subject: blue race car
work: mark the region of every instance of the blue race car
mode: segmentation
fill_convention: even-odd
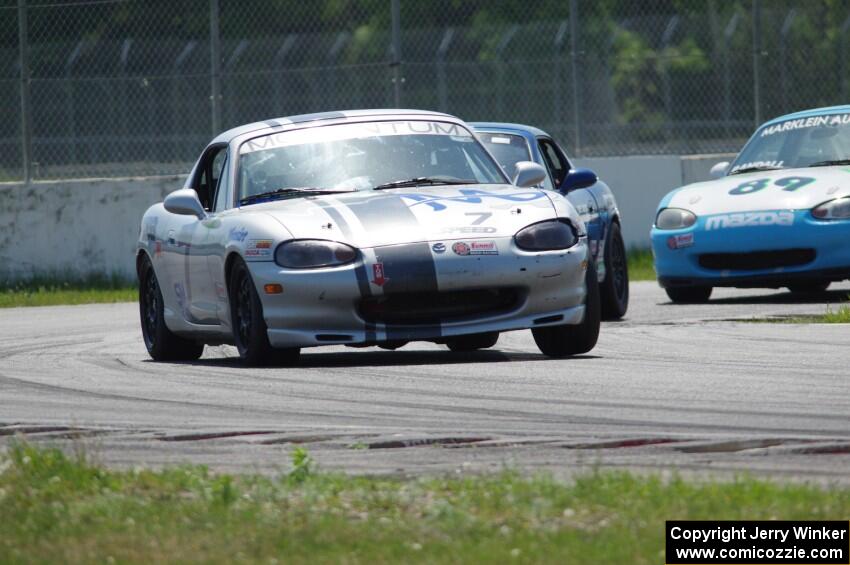
[[[621,319],[627,311],[629,298],[629,283],[625,248],[620,227],[620,215],[613,193],[605,183],[599,180],[596,174],[588,169],[574,168],[562,148],[546,132],[531,126],[506,123],[471,123],[479,139],[496,159],[509,176],[514,174],[517,162],[532,161],[544,166],[549,173],[541,187],[564,194],[579,213],[586,226],[591,253],[595,261],[600,287],[603,320]]]
[[[780,117],[761,125],[733,163],[719,163],[711,169],[716,180],[692,184],[670,192],[661,200],[651,235],[658,281],[674,303],[706,302],[715,286],[750,288],[757,287],[775,288],[786,287],[793,292],[822,292],[833,282],[850,278],[850,105],[805,111]]]

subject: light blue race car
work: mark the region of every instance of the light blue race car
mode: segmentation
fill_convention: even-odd
[[[508,123],[480,123],[471,123],[479,139],[496,159],[509,176],[514,175],[518,162],[532,161],[544,166],[548,173],[539,187],[562,194],[573,204],[586,226],[590,250],[596,266],[601,296],[602,318],[607,321],[621,319],[627,311],[629,299],[629,282],[625,247],[620,228],[620,213],[612,191],[594,172],[583,168],[574,168],[561,146],[545,132],[532,126]]]
[[[715,180],[692,184],[670,192],[661,200],[651,235],[658,280],[673,302],[690,303],[708,301],[714,286],[786,288],[794,292],[822,292],[833,282],[850,278],[850,106],[837,106],[790,114],[765,123],[755,133],[732,164],[720,162],[711,169]]]

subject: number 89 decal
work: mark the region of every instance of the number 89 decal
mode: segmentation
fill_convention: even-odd
[[[785,191],[792,192],[810,184],[817,179],[809,177],[790,176],[777,179],[773,184],[780,187]],[[729,191],[729,195],[739,195],[755,193],[768,187],[770,183],[771,179],[757,179],[739,185]]]

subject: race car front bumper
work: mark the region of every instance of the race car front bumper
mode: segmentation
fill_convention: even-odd
[[[808,210],[794,212],[794,222],[790,225],[770,225],[729,227],[721,229],[706,229],[708,217],[701,217],[693,227],[681,230],[659,230],[653,227],[651,235],[656,272],[659,284],[664,288],[688,286],[719,286],[749,288],[764,287],[776,288],[796,283],[836,281],[850,278],[850,221],[819,221],[814,219]]]
[[[438,341],[454,336],[564,324],[579,324],[584,318],[585,279],[588,257],[586,238],[564,251],[526,252],[517,248],[512,238],[497,238],[480,250],[462,256],[453,250],[454,241],[426,242],[362,249],[357,262],[339,267],[319,269],[285,269],[271,262],[251,262],[249,267],[262,302],[270,343],[276,347],[305,347],[334,344],[363,345],[417,340]],[[277,283],[284,288],[279,294],[266,294],[264,285]]]

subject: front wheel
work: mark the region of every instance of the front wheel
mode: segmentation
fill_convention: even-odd
[[[447,347],[454,352],[465,352],[489,348],[494,346],[497,342],[499,338],[499,332],[489,332],[477,334],[467,335],[448,339],[446,342]]]
[[[601,311],[599,286],[595,269],[591,262],[588,266],[586,273],[586,284],[585,313],[583,321],[576,325],[562,325],[531,329],[534,339],[541,352],[550,357],[559,358],[586,353],[593,349],[597,342],[601,320]]]
[[[664,289],[673,303],[682,304],[693,304],[704,303],[708,301],[712,293],[713,287],[673,287]]]
[[[145,255],[139,269],[139,302],[141,326],[144,342],[149,355],[156,361],[193,361],[201,357],[205,344],[182,338],[171,332],[165,324],[163,296],[152,264],[149,257]]]
[[[629,300],[629,283],[626,250],[618,223],[612,223],[606,243],[603,257],[606,269],[606,278],[600,286],[602,318],[604,320],[617,320],[623,317],[627,311]]]
[[[231,272],[229,288],[231,319],[234,341],[242,361],[253,366],[261,366],[271,364],[290,364],[296,362],[300,354],[300,348],[277,349],[272,347],[268,339],[267,326],[265,322],[261,303],[253,281],[245,263],[238,259]]]

